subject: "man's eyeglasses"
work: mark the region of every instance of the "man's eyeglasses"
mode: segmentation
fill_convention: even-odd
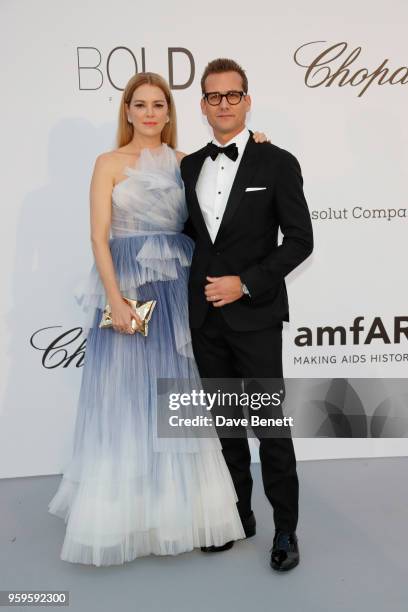
[[[230,105],[235,105],[239,104],[242,98],[246,93],[242,91],[228,91],[227,93],[223,94],[219,92],[208,92],[204,94],[203,93],[203,97],[210,105],[215,106],[219,105],[224,97],[225,97]]]

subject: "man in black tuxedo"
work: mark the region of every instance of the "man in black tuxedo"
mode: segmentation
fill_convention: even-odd
[[[309,256],[313,248],[312,226],[302,187],[303,182],[299,164],[292,154],[269,143],[256,144],[244,124],[251,104],[245,72],[235,61],[218,58],[207,65],[201,81],[202,91],[201,109],[214,131],[214,140],[205,147],[183,158],[181,167],[190,217],[185,230],[195,241],[189,284],[189,312],[194,354],[202,378],[247,379],[282,379],[282,321],[289,321],[285,276]],[[260,459],[265,493],[273,508],[275,529],[270,566],[279,571],[294,568],[300,560],[296,531],[298,516],[298,482],[292,437],[267,437],[254,428],[260,442]],[[251,506],[252,479],[250,469],[250,451],[246,435],[233,437],[220,435],[223,453],[234,483],[238,498],[237,505],[247,538],[255,534],[256,522]],[[231,548],[233,541],[222,546],[202,548],[203,552],[215,552]],[[282,244],[277,241],[279,227],[283,235]]]

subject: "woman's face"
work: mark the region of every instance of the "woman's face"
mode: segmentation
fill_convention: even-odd
[[[135,90],[129,105],[126,105],[128,116],[133,124],[135,132],[141,135],[150,137],[160,135],[164,127],[168,121],[169,111],[166,99],[164,93],[159,87],[148,84],[143,84]]]

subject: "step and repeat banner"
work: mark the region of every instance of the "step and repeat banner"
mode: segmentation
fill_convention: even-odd
[[[287,8],[275,0],[234,3],[227,7],[211,0],[197,6],[193,15],[187,0],[143,6],[130,0],[77,2],[42,0],[36,2],[4,1],[0,4],[2,74],[1,153],[3,174],[1,240],[1,357],[0,477],[59,473],[69,457],[85,348],[81,327],[83,316],[74,291],[92,264],[89,221],[89,181],[97,154],[114,148],[118,106],[124,85],[134,73],[146,70],[160,73],[170,82],[177,108],[180,151],[191,152],[209,141],[212,135],[200,111],[200,77],[207,62],[217,57],[232,57],[246,69],[253,105],[247,126],[265,132],[273,143],[294,153],[301,164],[305,192],[314,224],[315,253],[287,278],[291,319],[284,329],[284,360],[286,377],[308,379],[308,397],[327,425],[336,414],[351,424],[344,437],[334,437],[327,428],[316,427],[315,436],[294,439],[298,459],[407,455],[408,447],[405,421],[407,394],[389,381],[406,379],[408,367],[408,303],[407,274],[408,248],[407,149],[408,51],[405,28],[408,6],[403,2],[369,4],[346,1],[331,8],[324,0],[294,1]],[[401,427],[384,428],[378,425],[394,415]],[[359,407],[359,427],[352,425],[356,402]]]

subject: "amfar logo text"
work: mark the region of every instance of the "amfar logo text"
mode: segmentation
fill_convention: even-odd
[[[294,341],[296,345],[301,347],[308,346],[321,346],[326,345],[331,346],[337,344],[344,345],[348,344],[357,345],[363,344],[368,345],[374,340],[378,340],[386,344],[399,344],[403,336],[408,341],[408,316],[398,316],[394,317],[393,329],[387,329],[380,317],[375,317],[369,325],[364,325],[364,316],[355,317],[353,324],[349,327],[339,326],[334,327],[330,326],[317,327],[315,333],[311,328],[305,327],[298,328],[299,335],[296,336]]]
[[[320,48],[325,41],[313,41],[302,45],[294,52],[294,60],[297,65],[307,69],[305,75],[304,81],[307,87],[312,88],[323,86],[328,87],[335,85],[342,87],[348,85],[355,87],[361,87],[357,97],[362,96],[373,83],[380,85],[388,84],[393,85],[399,84],[404,85],[408,83],[408,67],[404,66],[393,68],[386,67],[389,60],[385,58],[374,70],[364,67],[358,67],[355,63],[363,48],[359,46],[350,51],[346,42],[340,42],[325,48],[316,55],[316,48]],[[304,58],[311,53],[313,54],[311,59]]]
[[[149,70],[146,66],[146,51],[143,46],[140,50],[139,62],[135,54],[130,48],[123,46],[117,46],[109,52],[104,62],[101,50],[95,47],[77,47],[78,84],[80,90],[98,90],[104,85],[105,76],[112,87],[122,92],[125,84],[132,74]],[[167,51],[168,69],[168,82],[172,90],[188,88],[194,80],[195,72],[195,62],[192,54],[188,49],[181,47],[169,47]],[[178,53],[177,64],[182,59],[187,67],[187,76],[185,65],[183,71],[182,82],[176,82],[174,65],[175,58]],[[132,71],[129,73],[129,66]],[[127,77],[123,78],[125,73]]]

